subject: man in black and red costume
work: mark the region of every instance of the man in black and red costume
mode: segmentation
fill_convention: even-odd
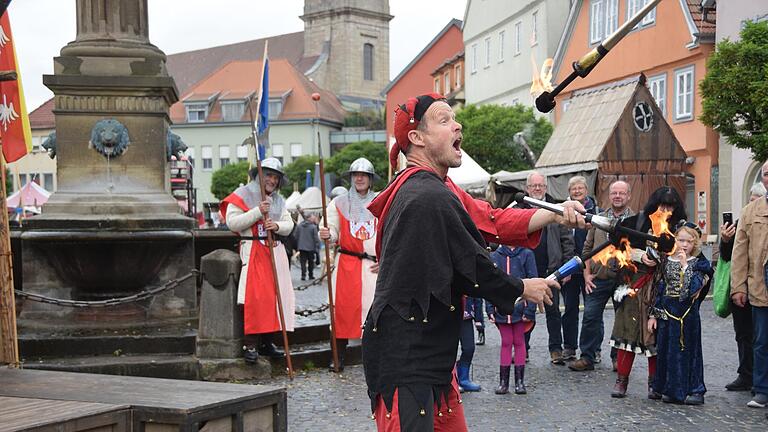
[[[466,423],[453,370],[462,318],[462,296],[484,297],[506,313],[511,313],[517,297],[538,303],[551,303],[551,287],[557,287],[556,282],[539,279],[522,280],[509,277],[493,265],[486,248],[486,241],[534,248],[539,240],[541,228],[553,221],[584,228],[584,219],[575,212],[584,210],[577,202],[566,202],[564,217],[544,210],[524,209],[493,209],[488,203],[474,199],[459,188],[447,176],[448,168],[461,165],[461,125],[456,122],[454,112],[440,94],[429,94],[410,99],[397,109],[395,119],[395,145],[390,153],[390,162],[395,168],[400,151],[406,155],[408,166],[368,207],[379,220],[377,239],[377,255],[380,259],[380,271],[373,303],[364,326],[363,339],[363,363],[375,421],[379,431],[466,431]]]

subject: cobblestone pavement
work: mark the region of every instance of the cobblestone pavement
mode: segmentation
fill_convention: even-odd
[[[750,398],[749,392],[726,392],[724,385],[734,379],[737,359],[731,320],[714,316],[711,302],[706,302],[702,307],[705,379],[708,389],[705,406],[695,407],[664,404],[646,399],[647,362],[638,356],[630,381],[628,396],[624,399],[612,399],[610,393],[615,377],[607,356],[609,349],[607,342],[613,322],[613,310],[606,310],[606,339],[602,347],[607,359],[591,372],[572,372],[565,366],[550,365],[548,359],[545,317],[540,314],[531,341],[530,362],[526,370],[527,395],[495,395],[493,391],[498,383],[498,355],[500,339],[494,327],[487,328],[487,344],[476,348],[473,370],[474,380],[483,386],[482,392],[463,395],[469,429],[485,431],[534,430],[591,431],[616,430],[636,431],[645,430],[711,431],[768,430],[767,409],[756,409],[745,407]],[[293,382],[281,377],[258,383],[286,386],[288,390],[289,431],[373,431],[376,427],[371,419],[362,366],[349,366],[340,376],[318,369],[299,372]],[[323,284],[297,293],[297,307],[314,306],[326,301],[327,293]],[[317,315],[309,319],[316,322],[324,317]],[[301,283],[296,276],[296,285]]]

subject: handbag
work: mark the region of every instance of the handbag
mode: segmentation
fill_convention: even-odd
[[[714,277],[714,282],[713,301],[715,313],[721,318],[725,318],[729,316],[731,312],[730,305],[730,276],[731,262],[720,259],[717,264]]]

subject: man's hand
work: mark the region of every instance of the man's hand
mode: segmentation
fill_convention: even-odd
[[[656,330],[657,325],[657,321],[655,317],[650,317],[648,320],[647,325],[648,331],[652,333]]]
[[[587,228],[587,224],[582,213],[587,212],[580,202],[568,200],[563,203],[564,212],[562,216],[555,214],[555,222],[573,228],[580,228],[584,229]]]
[[[495,323],[495,319],[494,314],[487,314],[488,318],[488,321],[491,323]]]
[[[266,218],[270,210],[271,205],[271,201],[270,199],[262,201],[259,205],[259,209],[264,218]]]
[[[595,283],[594,282],[594,275],[585,273],[584,275],[585,283],[585,293],[587,294],[591,294],[592,292],[596,287]]]
[[[731,299],[734,304],[739,307],[744,307],[747,303],[747,297],[746,293],[740,292],[736,293],[731,294]]]
[[[736,226],[733,224],[725,223],[720,226],[720,232],[721,240],[725,243],[730,243],[735,235],[736,231]]]
[[[264,223],[264,225],[265,229],[271,231],[276,232],[279,228],[276,222],[275,222],[271,219],[266,219]]]
[[[379,270],[379,264],[380,263],[376,262],[369,268],[372,273],[374,274],[378,274]]]
[[[649,257],[647,253],[645,253],[641,256],[641,260],[644,265],[651,267],[655,267],[657,264],[657,262]]]
[[[319,230],[319,235],[320,239],[324,241],[326,240],[330,240],[331,236],[330,233],[330,229],[325,227],[320,227]]]
[[[521,297],[525,300],[538,304],[552,305],[552,289],[556,289],[560,287],[556,280],[546,280],[542,278],[533,278],[531,279],[523,279],[524,286],[524,290]]]

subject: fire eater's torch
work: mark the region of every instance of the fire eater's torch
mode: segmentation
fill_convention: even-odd
[[[571,83],[578,76],[583,78],[587,76],[591,71],[607,54],[610,50],[634,28],[661,0],[650,0],[643,8],[594,48],[577,61],[572,64],[573,72],[569,75],[550,92],[545,91],[537,97],[535,103],[538,110],[543,113],[548,113],[556,106],[555,97]]]

